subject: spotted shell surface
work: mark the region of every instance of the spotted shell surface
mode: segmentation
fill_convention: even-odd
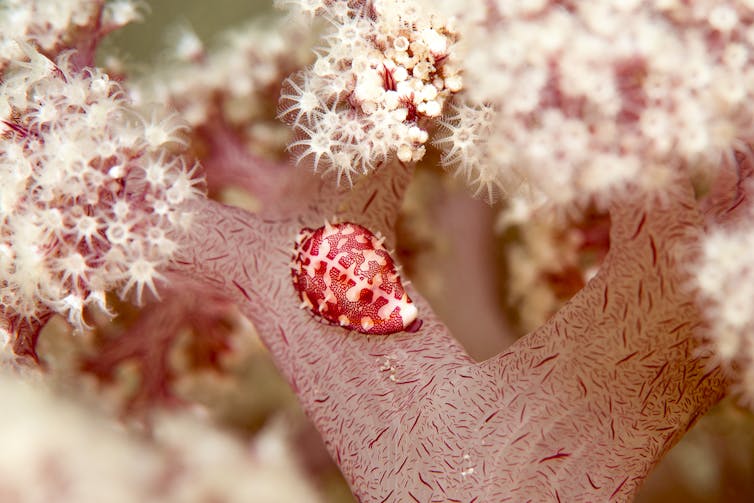
[[[385,335],[403,331],[415,332],[420,326],[417,309],[405,291],[393,260],[383,245],[383,239],[359,224],[344,222],[325,225],[316,229],[304,228],[297,238],[291,269],[294,287],[302,302],[301,307],[308,309],[328,322],[363,333]]]

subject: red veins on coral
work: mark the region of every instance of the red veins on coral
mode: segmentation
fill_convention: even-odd
[[[393,259],[383,245],[383,239],[362,226],[348,222],[325,225],[315,230],[304,228],[297,237],[292,267],[293,284],[302,302],[302,308],[308,308],[315,314],[334,324],[363,333],[386,335],[402,331],[415,332],[421,327],[421,321],[417,319],[417,309],[404,290]]]

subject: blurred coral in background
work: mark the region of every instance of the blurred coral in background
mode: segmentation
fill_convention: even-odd
[[[751,227],[754,7],[751,1],[629,1],[617,5],[575,1],[278,0],[277,10],[260,2],[144,2],[137,0],[5,0],[0,5],[0,326],[5,345],[0,354],[0,502],[179,501],[346,502],[379,501],[533,500],[742,501],[754,500],[754,423],[748,410],[754,402],[754,240]],[[418,333],[373,338],[326,324],[299,308],[288,268],[298,230],[332,219],[364,222],[392,252],[426,323]],[[334,309],[327,296],[312,311]],[[684,436],[644,482],[647,473]]]

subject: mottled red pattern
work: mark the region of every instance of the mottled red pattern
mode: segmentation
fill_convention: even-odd
[[[294,286],[305,307],[330,322],[359,332],[371,334],[389,334],[416,328],[416,310],[404,290],[393,259],[382,244],[382,239],[364,227],[353,223],[326,224],[315,230],[307,228],[300,233],[297,240],[291,272]]]

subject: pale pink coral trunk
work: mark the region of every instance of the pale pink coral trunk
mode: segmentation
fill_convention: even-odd
[[[681,287],[687,282],[683,267],[693,251],[701,216],[690,193],[681,191],[659,200],[624,200],[612,208],[611,249],[597,276],[543,327],[521,339],[502,354],[481,364],[471,360],[418,294],[412,291],[425,324],[418,333],[373,337],[322,324],[301,308],[290,282],[289,262],[296,233],[304,226],[318,225],[337,208],[348,218],[384,231],[394,214],[370,220],[373,214],[348,199],[304,203],[288,217],[266,219],[210,201],[194,202],[197,218],[195,232],[182,243],[182,256],[173,263],[175,271],[189,274],[231,296],[253,322],[340,466],[357,498],[362,502],[451,501],[628,501],[657,461],[724,392],[724,379],[719,369],[698,358],[694,331],[701,321],[691,295]],[[387,184],[372,195],[373,204],[383,204],[402,195]]]

